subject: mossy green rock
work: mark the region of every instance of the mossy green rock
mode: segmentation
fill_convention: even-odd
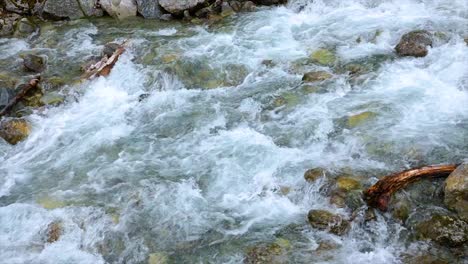
[[[460,217],[468,221],[468,163],[464,163],[457,167],[457,169],[451,173],[445,182],[444,190],[445,194],[444,201],[445,205],[450,209],[456,211]]]
[[[361,189],[361,185],[359,181],[351,177],[347,176],[342,176],[337,179],[336,184],[338,189],[348,192],[352,190],[356,190]]]
[[[366,111],[355,115],[349,116],[346,121],[346,126],[349,128],[354,128],[364,124],[369,121],[376,117],[378,115],[375,113],[370,111]]]
[[[336,58],[334,54],[330,51],[326,49],[318,49],[312,53],[310,57],[313,61],[325,66],[330,66],[334,64],[336,60]]]
[[[310,210],[308,214],[308,220],[312,227],[316,228],[320,230],[325,230],[337,235],[341,235],[345,234],[348,230],[350,226],[349,222],[345,220],[342,216],[334,214],[325,210]]]
[[[57,105],[61,104],[65,100],[64,96],[56,92],[49,92],[51,93],[46,93],[40,100],[41,103],[45,105]]]
[[[303,75],[302,81],[307,82],[312,82],[323,81],[329,79],[333,77],[333,75],[325,71],[317,71],[313,72],[309,72]]]
[[[29,125],[27,121],[23,119],[9,119],[11,120],[2,121],[0,124],[0,137],[2,138],[9,143],[13,145],[14,145],[25,139],[29,136],[31,130]]]
[[[158,252],[157,253],[153,253],[149,254],[148,260],[148,264],[164,264],[168,263],[168,257],[164,253]]]
[[[274,242],[270,244],[265,245],[265,244],[253,247],[248,250],[243,263],[250,264],[270,264],[270,263],[274,264],[287,263],[286,253],[290,248],[291,246],[289,241],[283,238],[279,238]]]
[[[429,239],[435,242],[445,246],[453,247],[457,247],[462,245],[468,241],[468,224],[464,221],[458,218],[446,215],[437,215],[432,216],[430,219],[420,223],[415,227],[416,233],[416,237],[419,239]]]

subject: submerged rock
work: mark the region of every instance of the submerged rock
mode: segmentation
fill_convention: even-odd
[[[355,115],[349,116],[346,121],[346,127],[350,128],[354,128],[363,124],[369,121],[377,116],[377,114],[373,112],[369,111],[366,111]]]
[[[326,49],[318,49],[312,53],[310,57],[313,61],[318,63],[318,64],[326,66],[330,66],[334,64],[336,60],[336,58],[334,54],[330,51]]]
[[[342,176],[338,178],[336,184],[338,189],[347,192],[354,190],[356,190],[361,189],[361,185],[359,181],[351,177],[347,176]]]
[[[462,219],[468,220],[468,163],[464,163],[457,167],[457,169],[451,173],[448,177],[445,182],[444,191],[445,192],[444,201],[445,204],[448,208],[457,212]]]
[[[329,79],[333,77],[333,75],[325,71],[314,71],[316,72],[311,72],[305,73],[302,79],[302,81],[306,82],[310,82],[323,81]]]
[[[407,33],[403,35],[400,41],[395,48],[398,55],[402,56],[425,57],[428,52],[427,46],[432,46],[432,39],[431,35],[428,31],[422,30],[418,30]]]
[[[47,243],[53,243],[59,240],[61,235],[62,235],[62,223],[58,221],[53,221],[55,222],[50,223],[47,229]]]
[[[321,177],[325,175],[326,171],[325,169],[321,168],[314,168],[307,170],[304,174],[304,179],[309,182],[313,182],[320,178]]]
[[[43,57],[31,54],[28,54],[24,56],[23,60],[23,64],[26,69],[27,70],[33,72],[39,73],[45,70],[46,64],[45,65],[45,60]]]
[[[168,256],[163,253],[159,252],[157,253],[153,253],[149,254],[148,260],[148,264],[164,264],[168,263]]]
[[[13,145],[14,145],[28,137],[30,133],[30,127],[27,121],[23,119],[12,119],[0,122],[0,137],[2,138],[9,143]]]
[[[436,214],[429,219],[420,223],[416,226],[416,237],[420,239],[429,239],[435,242],[445,246],[454,247],[460,246],[468,241],[468,224],[464,221],[460,219],[446,215],[442,215]]]
[[[341,235],[345,234],[348,230],[350,226],[348,221],[342,218],[343,217],[324,210],[310,210],[308,214],[308,220],[312,227],[316,228],[320,230],[326,230],[337,235]]]
[[[278,264],[287,262],[286,254],[287,250],[291,247],[290,243],[287,239],[280,238],[273,243],[266,245],[261,245],[250,248],[247,253],[244,260],[244,264]]]

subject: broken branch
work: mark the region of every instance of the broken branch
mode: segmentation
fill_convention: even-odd
[[[383,211],[387,210],[389,201],[392,194],[410,184],[423,178],[432,178],[448,176],[451,172],[455,170],[458,165],[456,164],[450,164],[448,165],[438,165],[426,166],[407,170],[384,177],[364,192],[367,202],[370,206],[378,208]]]

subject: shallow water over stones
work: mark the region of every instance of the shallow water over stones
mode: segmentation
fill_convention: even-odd
[[[131,18],[118,22],[109,18],[44,23],[38,36],[30,39],[0,39],[0,71],[25,80],[29,79],[23,68],[21,56],[30,53],[47,58],[47,69],[42,76],[50,85],[44,90],[61,94],[65,98],[59,106],[33,108],[34,113],[25,118],[32,124],[30,137],[15,146],[0,141],[0,245],[0,258],[11,263],[143,263],[162,260],[168,263],[239,263],[252,252],[259,256],[262,248],[273,249],[275,255],[264,258],[298,263],[411,263],[413,257],[437,256],[452,263],[465,261],[459,252],[412,238],[405,222],[377,212],[370,222],[366,211],[352,212],[350,208],[333,204],[329,196],[341,174],[343,184],[353,179],[352,190],[369,186],[381,175],[422,164],[457,163],[468,156],[468,96],[467,89],[468,47],[464,41],[468,19],[464,1],[293,1],[286,7],[271,7],[227,17],[220,22],[198,25],[180,21],[159,21]],[[80,68],[101,53],[105,43],[128,41],[128,49],[108,77],[82,82]],[[444,33],[444,40],[436,38],[425,58],[398,57],[393,50],[403,33],[417,29]],[[307,220],[308,210],[325,210],[352,220],[347,234],[337,236],[311,226]],[[301,81],[306,72],[329,72],[333,78],[305,84]],[[312,168],[324,168],[324,175],[308,183],[303,173]],[[448,214],[437,201],[427,211]],[[50,239],[51,223],[60,223],[59,231]],[[433,191],[423,198],[410,197],[410,201],[427,199],[436,200]],[[326,61],[313,56],[318,49],[325,53]],[[420,219],[410,214],[404,219]]]

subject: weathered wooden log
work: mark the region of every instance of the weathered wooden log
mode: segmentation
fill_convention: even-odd
[[[31,90],[36,88],[40,81],[40,76],[29,81],[29,83],[25,84],[22,85],[20,90],[16,95],[0,112],[0,117],[1,117],[9,113],[10,110],[25,96],[27,92]]]
[[[383,211],[387,210],[390,199],[393,193],[405,187],[409,184],[424,178],[428,178],[445,177],[455,170],[458,164],[451,164],[447,165],[438,165],[426,166],[407,170],[384,177],[364,192],[366,200],[369,206],[375,207]]]
[[[85,79],[92,79],[100,76],[104,76],[104,77],[109,75],[111,70],[114,66],[118,60],[120,56],[124,53],[126,44],[128,42],[124,41],[115,51],[110,57],[104,56],[103,57],[100,61],[94,64],[89,67],[88,68],[82,78]]]

